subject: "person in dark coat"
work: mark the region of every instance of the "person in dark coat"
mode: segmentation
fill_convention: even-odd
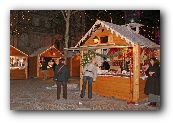
[[[101,68],[103,69],[101,70],[109,70],[110,68],[110,66],[107,60],[108,59],[104,57],[103,59],[104,61]]]
[[[125,69],[128,73],[130,71],[129,67],[130,63],[130,58],[131,57],[127,56],[125,62]]]
[[[52,67],[55,75],[55,68],[58,64],[57,63],[57,58],[55,62],[55,60],[52,60],[53,64]],[[56,82],[52,87],[57,87],[57,86]]]
[[[59,64],[55,67],[54,78],[55,82],[56,80],[57,86],[57,97],[58,101],[60,98],[61,88],[61,84],[63,87],[63,98],[66,99],[67,99],[67,83],[70,78],[69,72],[67,66],[65,65],[66,63],[65,64],[65,59],[61,58],[59,61]]]
[[[44,72],[44,79],[42,80],[47,80],[47,69],[48,63],[44,60],[43,59],[42,65],[42,69]]]
[[[151,58],[150,61],[151,65],[149,67],[146,72],[146,76],[148,76],[145,86],[144,91],[145,94],[148,95],[148,101],[151,102],[147,105],[154,107],[156,107],[156,105],[158,101],[158,97],[160,94],[160,68],[156,58]]]

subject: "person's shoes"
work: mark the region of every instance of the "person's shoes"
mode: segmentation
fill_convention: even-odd
[[[85,94],[83,95],[84,94],[80,94],[80,97],[83,98],[84,98]]]
[[[55,85],[51,86],[53,87],[57,87],[56,83]]]
[[[147,105],[150,106],[154,105],[153,104],[153,102],[151,102]]]

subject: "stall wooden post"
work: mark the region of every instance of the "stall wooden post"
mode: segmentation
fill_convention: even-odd
[[[25,68],[26,80],[28,77],[28,56],[26,59],[27,65],[25,67],[27,68]]]
[[[37,76],[39,79],[40,69],[40,55],[38,55],[37,58]]]
[[[83,78],[82,72],[83,70],[83,66],[81,64],[80,67],[80,90],[82,90]],[[83,55],[83,50],[80,50],[81,57],[80,60],[80,64],[82,63]]]
[[[135,44],[133,48],[133,57],[134,55],[133,60],[133,79],[134,77],[133,86],[133,90],[132,97],[133,95],[132,100],[133,102],[137,102],[139,98],[139,85],[140,71],[140,46]]]

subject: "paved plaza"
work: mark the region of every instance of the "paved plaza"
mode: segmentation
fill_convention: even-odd
[[[119,100],[116,99],[116,97],[104,97],[97,94],[93,94],[93,98],[88,100],[87,96],[87,92],[84,98],[80,98],[79,83],[79,78],[71,78],[69,84],[68,82],[67,91],[68,91],[67,100],[62,99],[58,100],[56,99],[57,95],[56,94],[57,90],[56,87],[52,87],[55,83],[52,79],[44,80],[36,78],[30,78],[26,80],[10,80],[10,110],[110,110],[114,111],[119,110],[159,110],[160,108],[160,103],[159,101],[156,107],[151,107],[146,104],[148,104],[147,100],[145,100],[136,104],[127,104],[127,101]],[[62,98],[62,93],[61,96]]]

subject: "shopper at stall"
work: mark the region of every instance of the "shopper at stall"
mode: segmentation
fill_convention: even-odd
[[[56,60],[52,60],[53,62],[52,69],[53,67],[54,74],[55,76],[55,68],[59,63],[57,59]],[[57,86],[56,82],[52,87],[57,87]]]
[[[102,70],[109,70],[110,68],[110,66],[107,60],[108,59],[104,57],[103,59],[104,61],[102,65]]]
[[[67,83],[70,78],[69,72],[67,66],[66,67],[65,63],[66,65],[65,60],[66,59],[62,58],[59,60],[59,64],[55,67],[54,80],[56,81],[57,85],[57,97],[58,101],[60,98],[61,88],[61,84],[63,87],[63,98],[66,99],[67,99]]]
[[[125,60],[125,69],[128,73],[130,71],[129,67],[130,63],[130,57],[128,55]]]
[[[80,96],[82,99],[85,95],[86,84],[88,80],[88,98],[91,99],[92,97],[92,82],[96,80],[97,74],[97,67],[95,63],[96,63],[96,59],[94,58],[93,57],[92,62],[86,64],[83,70],[83,83],[81,92]]]
[[[151,58],[150,61],[150,65],[146,72],[146,76],[148,76],[145,86],[144,91],[144,93],[148,95],[148,101],[151,102],[147,105],[154,107],[156,107],[156,105],[158,101],[158,97],[160,94],[160,68],[156,58]]]
[[[47,68],[48,64],[45,60],[45,58],[42,62],[42,70],[44,75],[44,79],[42,80],[47,80]]]

